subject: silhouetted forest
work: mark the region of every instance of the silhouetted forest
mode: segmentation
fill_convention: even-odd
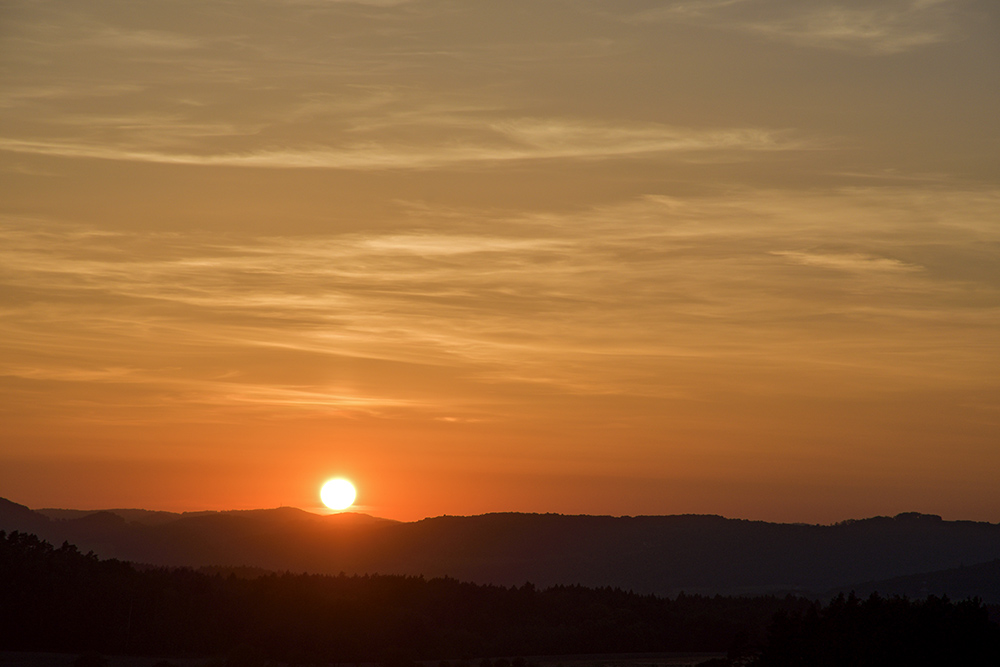
[[[990,621],[987,610],[977,599],[953,603],[946,598],[930,597],[922,601],[911,601],[905,598],[883,598],[874,594],[863,600],[852,595],[840,595],[825,606],[816,604],[805,611],[792,614],[779,610],[770,626],[767,639],[755,664],[761,667],[833,667],[848,665],[857,667],[916,666],[1000,666],[1000,626]]]
[[[762,665],[877,664],[872,662],[837,661],[878,647],[877,655],[898,654],[911,645],[919,656],[964,651],[961,663],[947,660],[933,664],[995,665],[1000,645],[998,630],[979,601],[957,603],[931,597],[924,602],[872,597],[865,601],[841,597],[825,607],[801,598],[677,596],[674,600],[613,589],[558,586],[540,590],[527,583],[519,587],[477,585],[446,578],[431,579],[403,576],[340,576],[272,574],[251,578],[167,568],[142,569],[121,561],[99,559],[65,543],[58,549],[31,534],[0,532],[0,649],[11,650],[153,655],[222,655],[249,648],[271,659],[294,663],[375,661],[400,665],[419,659],[476,659],[481,657],[670,651],[730,651],[734,660],[758,655]],[[802,660],[830,654],[834,661]]]

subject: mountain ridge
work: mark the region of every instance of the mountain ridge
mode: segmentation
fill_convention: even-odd
[[[915,513],[847,520],[830,525],[775,523],[710,515],[620,516],[502,513],[467,516],[447,515],[402,523],[359,513],[321,515],[294,508],[214,512],[162,513],[146,510],[35,510],[0,498],[0,530],[30,532],[57,544],[66,540],[100,556],[160,566],[225,567],[326,574],[364,573],[445,576],[478,583],[606,586],[670,596],[682,591],[709,594],[820,593],[852,586],[991,562],[1000,558],[1000,523],[943,520],[940,516]],[[963,590],[977,590],[976,581],[963,582]],[[980,587],[992,598],[994,588]]]

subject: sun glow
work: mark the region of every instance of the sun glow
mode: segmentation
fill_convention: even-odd
[[[320,496],[323,502],[328,508],[336,510],[342,510],[346,509],[352,505],[356,497],[356,491],[353,485],[347,480],[338,478],[327,481],[322,487],[320,491]]]

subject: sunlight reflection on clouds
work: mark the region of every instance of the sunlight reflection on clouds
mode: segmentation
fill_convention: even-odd
[[[953,368],[928,375],[934,383],[988,381],[975,369],[990,353],[989,330],[999,324],[998,275],[985,283],[949,278],[946,264],[983,241],[996,243],[996,230],[978,223],[984,207],[998,206],[996,193],[944,193],[938,197],[893,190],[806,196],[783,193],[757,193],[710,201],[652,197],[567,217],[544,215],[487,223],[478,235],[423,230],[419,212],[413,214],[413,232],[230,240],[223,236],[92,234],[79,227],[8,223],[3,236],[3,279],[8,291],[31,290],[34,302],[9,308],[5,336],[16,341],[21,363],[6,362],[7,374],[101,380],[157,382],[159,373],[146,346],[278,348],[308,352],[334,365],[343,356],[452,367],[484,383],[541,381],[571,392],[671,394],[680,388],[667,379],[674,358],[742,359],[798,375],[841,355],[866,365],[845,372],[869,375],[888,386],[906,380],[937,335],[927,323],[946,319],[966,348],[943,352]],[[300,402],[302,406],[364,403],[409,404],[402,396],[355,399],[312,386],[274,390],[274,405]],[[241,389],[238,378],[228,386],[204,384],[217,403],[267,400],[266,388]],[[111,349],[132,358],[129,373],[109,373]],[[920,225],[904,212],[931,202]],[[939,257],[920,253],[928,243],[949,248]],[[72,325],[76,335],[57,338],[43,333]],[[892,232],[896,219],[906,221],[905,238]],[[878,361],[878,354],[890,348],[897,361]],[[46,368],[52,355],[64,361]]]

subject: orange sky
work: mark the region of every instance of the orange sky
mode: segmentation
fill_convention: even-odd
[[[735,517],[816,522],[909,511],[1000,522],[1000,6],[991,0],[794,1],[789,0],[583,1],[308,0],[43,2],[14,0],[0,11],[0,495],[36,508],[237,509],[289,505],[318,510],[318,485],[332,475],[355,480],[360,510],[397,519],[510,510],[613,514],[717,513]]]

